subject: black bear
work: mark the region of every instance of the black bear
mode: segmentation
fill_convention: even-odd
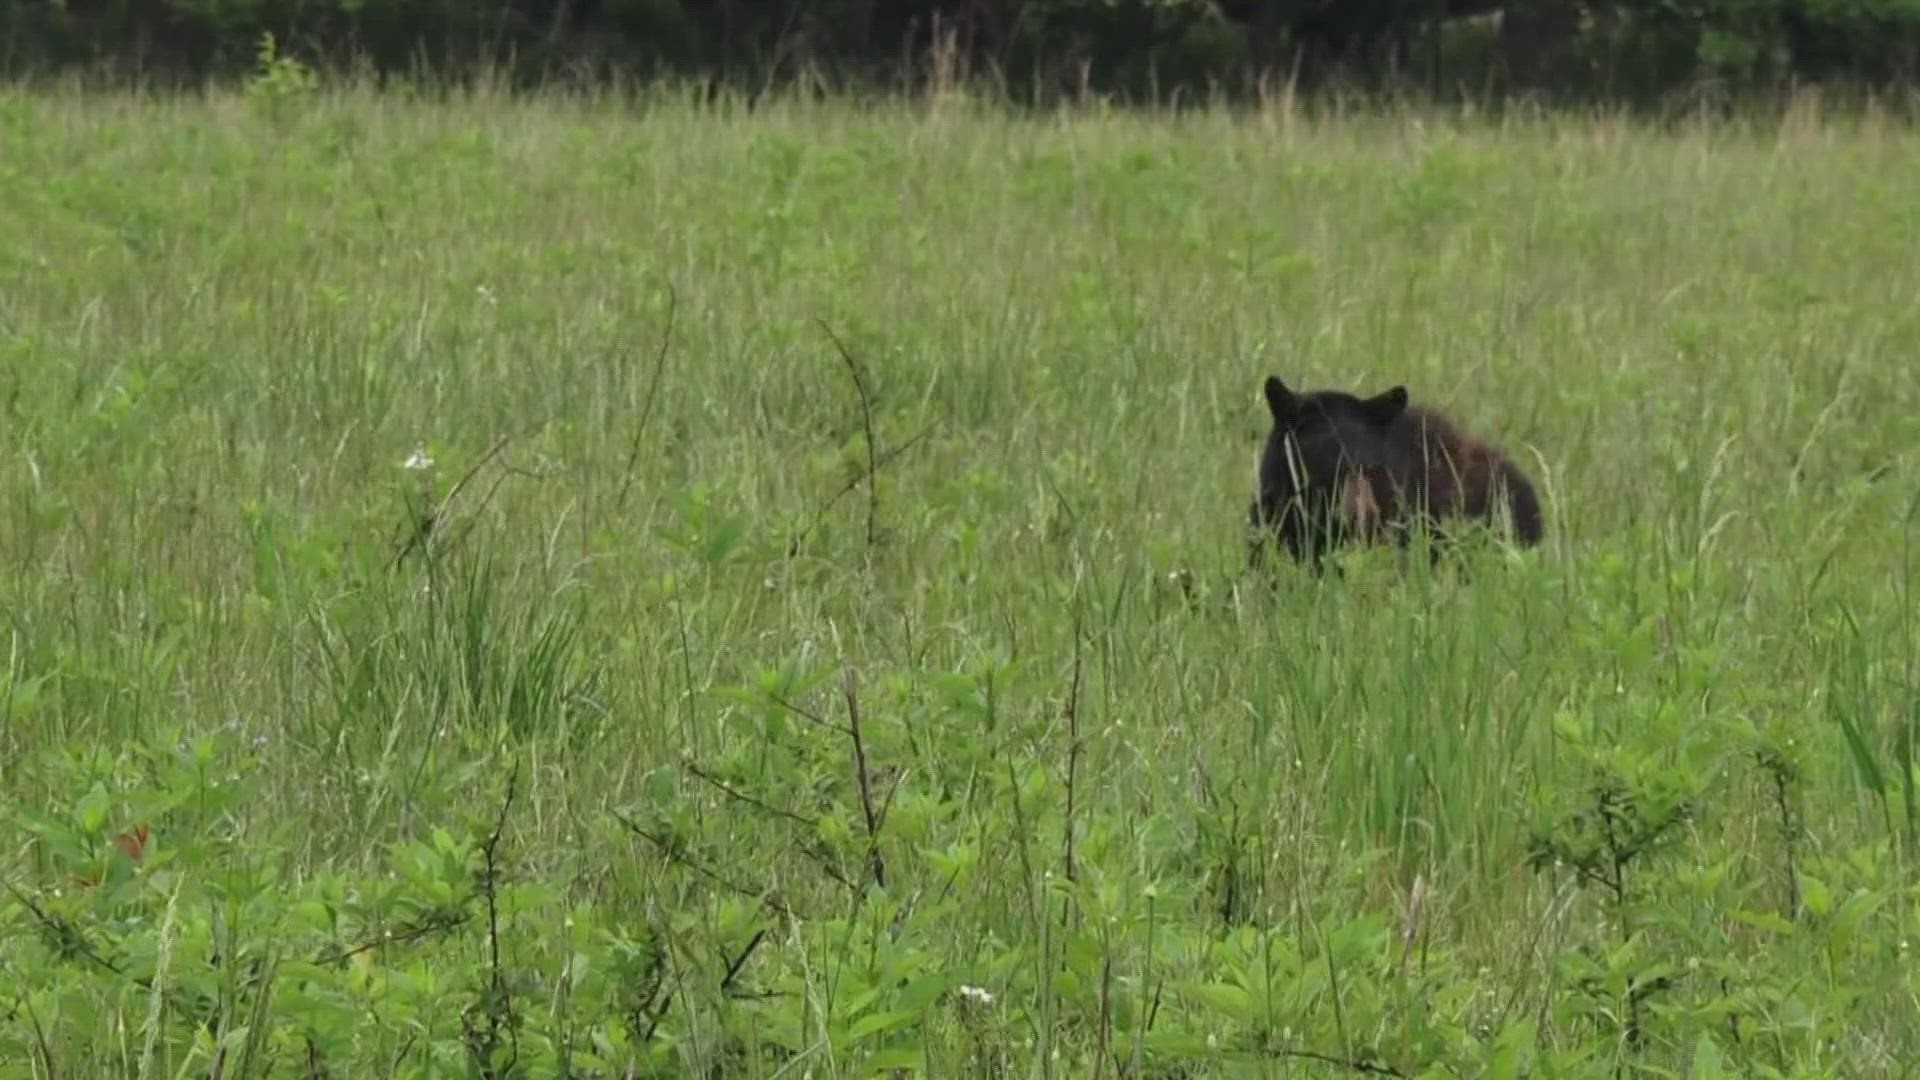
[[[1503,501],[1516,539],[1525,547],[1541,542],[1543,519],[1533,487],[1524,473],[1496,449],[1466,434],[1437,412],[1410,404],[1404,385],[1366,399],[1333,390],[1296,394],[1277,377],[1268,376],[1263,390],[1274,421],[1258,466],[1256,497],[1250,506],[1251,560],[1257,566],[1268,541],[1277,533],[1295,558],[1320,571],[1324,556],[1345,542],[1379,542],[1389,533],[1397,544],[1406,544],[1417,521],[1426,523],[1437,541],[1443,539],[1446,517],[1495,521]]]

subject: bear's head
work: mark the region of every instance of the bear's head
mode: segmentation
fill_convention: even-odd
[[[1265,524],[1277,526],[1297,556],[1322,547],[1321,539],[1337,544],[1341,536],[1369,537],[1377,531],[1389,500],[1396,442],[1389,435],[1389,429],[1407,410],[1408,392],[1400,385],[1367,399],[1337,391],[1294,392],[1277,377],[1268,376],[1263,390],[1274,421],[1258,469],[1258,511]]]

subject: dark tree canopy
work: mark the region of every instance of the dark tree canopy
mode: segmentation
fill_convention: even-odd
[[[1920,0],[1440,0],[488,0],[0,0],[0,29],[7,66],[15,70],[89,65],[157,77],[197,78],[245,69],[263,32],[311,65],[366,63],[388,73],[426,66],[446,74],[484,59],[524,80],[612,73],[689,75],[755,86],[806,67],[843,79],[891,84],[924,75],[936,46],[961,71],[997,73],[1015,93],[1069,90],[1082,84],[1122,93],[1244,88],[1262,73],[1315,83],[1335,78],[1356,84],[1517,89],[1617,97],[1647,96],[1706,77],[1724,84],[1776,85],[1789,78],[1895,83],[1911,79],[1920,60]]]

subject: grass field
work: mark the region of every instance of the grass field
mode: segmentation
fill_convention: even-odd
[[[631,102],[412,95],[264,80],[260,92],[162,98],[42,89],[0,90],[0,606],[6,616],[0,735],[0,1077],[932,1076],[1899,1076],[1920,1056],[1913,975],[1920,662],[1914,632],[1920,138],[1890,122],[1797,111],[1782,125],[1204,109],[1177,118],[1085,110],[1015,119],[969,103],[768,102],[750,112],[662,94]],[[1536,551],[1474,553],[1465,576],[1357,553],[1337,580],[1283,569],[1271,594],[1244,579],[1244,531],[1269,371],[1300,387],[1408,388],[1509,450],[1541,487],[1550,537]]]

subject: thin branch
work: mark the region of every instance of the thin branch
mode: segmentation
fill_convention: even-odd
[[[851,734],[850,729],[844,725],[829,720],[790,701],[778,693],[768,692],[767,696],[769,700],[797,716],[819,726],[843,735]]]
[[[1066,801],[1063,829],[1064,839],[1064,874],[1068,881],[1077,880],[1074,853],[1074,818],[1075,814],[1077,766],[1082,748],[1079,731],[1079,700],[1082,682],[1083,610],[1076,599],[1075,609],[1073,667],[1068,697],[1064,709],[1069,738]]]
[[[43,1027],[32,1004],[31,997],[24,994],[20,1000],[27,1014],[48,1080],[58,1080],[59,1074]]]
[[[410,1053],[418,1038],[418,1030],[409,1031],[405,1040],[394,1056],[392,1065],[389,1071],[389,1075],[394,1075],[398,1073],[399,1066]]]
[[[731,798],[774,816],[788,820],[812,830],[817,827],[817,820],[770,804],[735,788],[688,761],[684,766],[689,773]],[[836,866],[831,855],[812,842],[800,841],[794,848],[810,859],[833,880],[856,893],[860,887]]]
[[[493,829],[481,848],[485,864],[485,898],[487,902],[490,961],[493,985],[504,993],[505,985],[500,966],[498,920],[497,911],[497,851],[516,792],[519,767],[517,761],[510,773],[506,793]]]
[[[884,890],[886,886],[884,861],[878,846],[880,825],[874,807],[867,767],[863,736],[861,732],[857,688],[857,676],[853,668],[849,667],[844,671],[842,683],[849,714],[849,729],[853,747],[855,771],[868,838],[868,856],[870,868],[875,884]]]
[[[724,994],[728,991],[745,963],[766,936],[767,931],[763,928],[756,932],[739,955],[731,961],[719,987],[720,991]]]
[[[1759,754],[1760,765],[1771,774],[1775,805],[1780,817],[1780,830],[1784,846],[1788,895],[1787,911],[1797,920],[1800,913],[1800,905],[1795,844],[1796,832],[1789,788],[1791,767],[1784,757],[1774,753]]]
[[[614,505],[614,514],[618,515],[623,508],[634,478],[634,471],[641,448],[641,441],[648,426],[664,371],[677,314],[677,292],[669,281],[668,286],[669,303],[666,323],[657,352],[653,373],[631,441],[622,480]]]
[[[817,820],[780,807],[774,806],[755,796],[742,792],[690,762],[684,762],[683,767],[692,775],[732,798],[770,814],[810,828],[817,827]]]
[[[848,369],[860,399],[868,460],[867,481],[869,495],[866,542],[870,549],[876,542],[878,503],[877,474],[877,445],[874,429],[870,394],[858,365],[844,344],[824,320],[816,320],[832,341]]]
[[[1029,849],[1029,836],[1020,801],[1020,785],[1010,756],[1004,760],[1008,779],[1007,788],[1012,805],[1013,834],[1016,839],[1021,865],[1021,882],[1027,903],[1029,918],[1036,921],[1039,917],[1039,904],[1035,901],[1033,884],[1035,877]]]
[[[1350,1048],[1351,1044],[1341,999],[1341,990],[1337,966],[1334,961],[1333,952],[1327,945],[1323,937],[1321,943],[1329,974],[1329,996],[1333,1009],[1336,1031],[1343,1048]]]
[[[513,470],[511,466],[503,465],[501,473],[495,477],[492,483],[468,517],[463,528],[443,544],[441,548],[442,555],[452,551],[465,541],[480,524],[477,515],[491,503],[495,495]]]
[[[800,545],[816,529],[830,509],[842,498],[856,489],[871,478],[872,473],[865,473],[847,482],[839,491],[816,510],[813,519],[808,526],[790,540],[788,548],[789,556],[797,554]],[[898,446],[881,455],[873,468],[877,470],[884,468],[931,434],[934,429],[929,426]]]
[[[650,842],[671,861],[679,864],[739,895],[756,899],[771,909],[790,918],[802,919],[794,910],[768,893],[744,886],[695,861],[678,850],[676,846],[654,835],[618,811],[613,811],[614,816],[633,833]]]
[[[0,880],[6,889],[34,918],[45,932],[54,935],[64,947],[69,947],[98,966],[115,975],[125,974],[123,969],[98,953],[77,929],[50,915],[9,880]]]
[[[481,470],[502,452],[512,441],[544,425],[547,421],[543,418],[528,425],[518,431],[499,436],[454,484],[436,506],[422,511],[414,522],[405,542],[389,562],[388,569],[396,567],[417,548],[423,550],[436,528],[445,518],[449,507]]]
[[[889,787],[877,814],[877,826],[883,828],[895,797],[912,770],[906,769],[898,773]]]
[[[1053,476],[1049,475],[1044,478],[1061,508],[1066,513],[1071,531],[1077,532],[1079,524],[1079,515],[1068,498],[1064,495]]]
[[[498,881],[498,849],[517,790],[519,767],[517,761],[509,775],[507,790],[493,828],[481,849],[484,861],[483,893],[487,909],[490,976],[485,1012],[487,1030],[480,1059],[487,1077],[501,1077],[513,1074],[519,1051],[517,1025],[512,1023],[511,992],[501,968],[497,903]],[[504,1022],[511,1051],[507,1063],[496,1069],[492,1063],[494,1054],[500,1042],[500,1030]]]
[[[1377,1064],[1365,1060],[1344,1058],[1312,1051],[1282,1049],[1265,1051],[1267,1056],[1316,1062],[1347,1069],[1362,1074],[1404,1078],[1406,1074],[1390,1066]]]
[[[365,940],[360,943],[321,957],[315,962],[322,966],[331,966],[345,961],[357,955],[383,946],[407,944],[439,932],[453,929],[465,924],[469,917],[463,914],[458,916],[444,919],[436,918],[409,927],[397,934],[391,934]]]
[[[651,1043],[659,1027],[670,1012],[674,1000],[673,989],[668,983],[681,984],[679,971],[671,967],[665,950],[655,938],[653,945],[654,978],[649,982],[643,983],[644,991],[639,1004],[630,1007],[626,1015],[628,1032],[639,1034],[642,1044]],[[643,1017],[646,1023],[644,1032],[639,1031],[639,1022]]]

